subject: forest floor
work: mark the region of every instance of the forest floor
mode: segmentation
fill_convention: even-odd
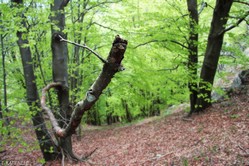
[[[145,119],[136,123],[101,127],[85,126],[80,142],[73,136],[73,148],[76,154],[84,156],[96,150],[85,162],[77,163],[73,163],[66,160],[64,165],[79,165],[86,166],[95,165],[116,166],[163,165],[172,165],[176,166],[181,165],[187,166],[202,165],[222,166],[237,165],[242,166],[249,165],[249,99],[248,94],[238,94],[233,96],[229,99],[215,104],[202,114],[194,115],[189,119],[184,119],[184,111],[179,111],[167,116]],[[26,161],[26,164],[37,165],[41,158],[41,154],[38,150],[19,152],[17,147],[12,147],[8,146],[5,153],[0,154],[2,161],[9,161],[13,160],[20,161]],[[47,165],[60,165],[60,160],[45,164]],[[28,138],[27,133],[22,136]]]

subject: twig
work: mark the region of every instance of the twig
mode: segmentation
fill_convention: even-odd
[[[244,154],[240,153],[239,155],[243,156],[244,157],[249,157],[249,153],[242,147],[240,145],[236,145],[244,152]]]
[[[183,121],[187,121],[190,122],[194,120],[192,119],[191,119],[188,115],[183,117],[182,118]]]
[[[170,71],[177,70],[179,66],[179,65],[176,66],[172,68],[168,68],[156,70],[159,71],[165,71],[169,70]]]
[[[98,22],[93,22],[93,24],[95,24],[103,28],[108,29],[115,32],[119,32],[119,31],[114,29],[101,24],[97,23]]]
[[[233,1],[239,3],[246,5],[248,5],[249,7],[249,3],[247,2],[237,0]]]
[[[88,50],[92,53],[98,58],[105,64],[108,63],[105,59],[103,59],[100,55],[90,48],[84,44],[84,45],[79,44],[65,39],[60,35],[58,35],[60,39],[61,42],[66,42],[74,45],[80,47],[84,48]]]
[[[156,156],[152,158],[146,160],[142,163],[140,164],[142,165],[149,161],[155,160],[156,159],[157,160],[164,157],[172,154],[176,152],[172,151],[170,152],[169,152],[165,154],[158,156]]]
[[[99,148],[95,148],[93,151],[88,154],[89,155],[84,156],[82,160],[86,160]]]
[[[157,42],[170,42],[178,45],[184,48],[188,49],[188,47],[181,43],[177,41],[173,40],[166,40],[168,39],[164,40],[160,40],[162,41],[155,39],[152,40],[141,44],[139,44],[133,48],[135,49],[142,46],[146,45],[150,43]]]
[[[249,14],[249,11],[247,11],[244,16],[237,21],[234,25],[232,25],[229,27],[220,32],[218,35],[220,35],[226,32],[231,30],[239,25],[242,21],[246,20],[246,18]]]

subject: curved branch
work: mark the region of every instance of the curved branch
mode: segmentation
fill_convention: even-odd
[[[46,106],[46,94],[51,88],[62,87],[63,87],[63,84],[59,82],[55,82],[57,83],[51,83],[47,85],[47,86],[42,89],[41,106],[43,111],[44,110],[46,112],[52,125],[54,132],[55,130],[56,135],[61,136],[63,136],[64,130],[59,126],[58,122],[50,108]]]

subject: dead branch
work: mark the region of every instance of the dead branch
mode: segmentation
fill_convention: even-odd
[[[100,56],[100,55],[90,48],[84,44],[83,45],[70,41],[65,39],[60,35],[57,36],[59,37],[61,42],[66,42],[74,45],[80,47],[84,48],[88,50],[92,53],[99,59],[104,63],[107,63],[107,61]]]
[[[107,58],[107,63],[104,64],[102,70],[100,74],[89,90],[87,91],[85,99],[81,101],[76,104],[69,123],[65,130],[64,137],[71,134],[75,133],[75,129],[77,128],[81,121],[84,112],[90,109],[98,99],[102,92],[107,86],[110,83],[116,72],[120,71],[121,62],[124,57],[124,53],[125,53],[128,42],[120,37],[121,36],[117,35],[113,42],[111,50]]]
[[[95,148],[95,149],[85,156],[84,156],[83,160],[85,160],[89,158],[98,148]]]
[[[249,157],[249,153],[246,151],[248,150],[246,150],[242,147],[240,145],[236,145],[245,153],[240,153],[239,155],[243,157]]]
[[[102,92],[108,85],[111,81],[111,80],[118,71],[120,71],[121,62],[124,57],[124,53],[125,53],[128,42],[126,40],[122,39],[117,35],[112,45],[112,46],[111,50],[107,58],[107,60],[104,60],[105,63],[99,76],[88,91],[84,100],[81,101],[76,104],[70,120],[68,126],[67,124],[66,128],[61,128],[58,123],[58,122],[53,113],[46,105],[46,92],[47,92],[52,88],[62,87],[63,89],[63,84],[61,83],[51,83],[46,86],[42,91],[41,104],[42,109],[48,114],[51,123],[56,136],[59,137],[64,138],[73,134],[74,134],[76,129],[80,123],[84,112],[90,109],[98,99]],[[61,40],[66,41],[68,40],[66,40],[61,37]]]

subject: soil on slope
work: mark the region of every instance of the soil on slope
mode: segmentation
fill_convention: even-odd
[[[93,129],[88,126],[83,132],[81,141],[78,141],[74,135],[73,139],[73,147],[76,154],[85,156],[97,149],[85,162],[77,163],[73,163],[66,160],[64,165],[104,165],[108,166],[119,165],[127,165],[131,166],[146,165],[216,165],[214,166],[223,165],[242,165],[240,166],[249,165],[249,99],[247,94],[242,94],[232,96],[229,100],[214,104],[204,113],[197,115],[193,115],[192,119],[183,120],[184,112],[179,112],[166,117],[154,118],[145,120],[141,123],[134,124],[118,127],[109,127]],[[0,154],[2,161],[18,160],[19,161],[28,161],[34,165],[38,165],[38,158],[42,158],[39,150],[20,154],[16,148],[7,147],[6,152]],[[45,164],[48,165],[60,165],[60,161],[56,161]],[[26,134],[22,137],[28,137]]]

